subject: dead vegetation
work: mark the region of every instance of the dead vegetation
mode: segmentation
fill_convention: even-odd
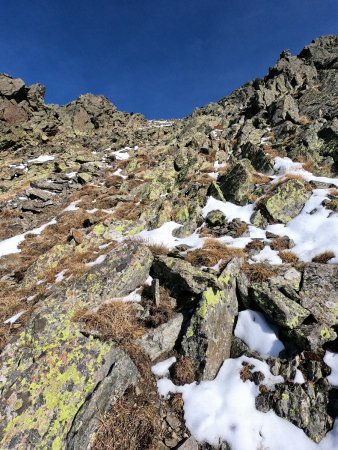
[[[103,304],[97,311],[91,311],[86,308],[82,308],[76,311],[74,314],[73,320],[83,324],[90,331],[98,334],[103,340],[112,340],[118,343],[126,344],[127,342],[131,342],[136,338],[140,336],[144,333],[144,328],[136,316],[136,310],[132,303],[126,303],[119,301],[115,301],[107,304]]]
[[[312,258],[312,262],[325,264],[331,259],[335,257],[335,253],[331,251],[326,251]]]
[[[167,255],[169,251],[168,247],[164,245],[160,244],[156,244],[146,239],[139,237],[132,237],[128,238],[133,242],[136,242],[140,244],[140,245],[144,245],[148,247],[151,252],[154,256],[159,255]]]
[[[179,359],[172,367],[170,371],[171,378],[175,385],[180,385],[189,384],[194,382],[196,378],[196,374],[191,361],[189,357],[184,356]]]
[[[211,267],[218,263],[221,259],[225,263],[226,263],[236,256],[245,256],[245,252],[241,249],[236,248],[228,246],[215,239],[206,239],[202,248],[198,249],[188,252],[185,258],[186,260],[196,267],[204,266]]]
[[[291,251],[287,250],[282,250],[284,251],[279,251],[278,256],[282,259],[283,263],[287,263],[294,264],[299,262],[299,259],[297,255]]]
[[[265,245],[262,240],[258,239],[254,239],[248,243],[245,248],[246,251],[255,250],[264,250],[262,249],[266,246]]]
[[[290,238],[286,236],[280,236],[271,240],[270,246],[272,250],[276,250],[277,251],[281,250],[285,250],[289,248],[290,244]]]
[[[259,173],[255,173],[251,175],[251,180],[253,183],[261,185],[262,184],[266,184],[270,182],[271,181],[269,177],[265,175]]]
[[[268,265],[264,263],[259,263],[255,264],[244,264],[242,268],[251,283],[260,283],[265,281],[275,275],[275,271]]]

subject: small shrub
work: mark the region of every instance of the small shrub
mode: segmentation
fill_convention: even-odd
[[[253,250],[264,250],[262,249],[266,246],[265,245],[260,239],[254,239],[248,243],[245,248],[246,251]]]
[[[206,239],[202,248],[188,252],[185,259],[193,265],[197,267],[202,266],[212,267],[216,264],[221,260],[226,263],[231,259],[237,256],[245,256],[245,252],[241,249],[230,247],[226,245],[215,239]]]
[[[285,236],[281,236],[271,240],[270,246],[272,250],[276,250],[276,251],[280,250],[284,250],[289,248],[290,241],[289,237]]]
[[[189,357],[182,357],[174,364],[170,371],[171,376],[173,381],[176,385],[180,385],[189,384],[195,381],[196,375],[191,361]]]
[[[283,260],[282,261],[285,263],[295,264],[296,263],[300,260],[299,259],[297,255],[291,251],[285,250],[278,252],[279,257]]]
[[[323,253],[316,256],[312,259],[312,262],[325,264],[326,263],[331,259],[335,257],[335,253],[331,251],[325,251],[327,252],[323,252]]]
[[[268,265],[263,263],[260,263],[256,264],[247,264],[243,266],[243,270],[246,274],[250,282],[255,283],[260,283],[267,280],[273,276],[275,275],[275,271]]]

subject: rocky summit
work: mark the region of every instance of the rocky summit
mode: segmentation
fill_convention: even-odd
[[[314,40],[295,57],[285,50],[264,78],[251,81],[219,101],[194,110],[190,116],[180,120],[147,120],[140,114],[120,112],[106,97],[87,94],[64,106],[43,103],[45,88],[39,84],[29,85],[4,73],[0,75],[0,348],[0,448],[4,450],[63,449],[174,450],[266,450],[335,450],[338,445],[338,325],[338,36],[325,36]]]

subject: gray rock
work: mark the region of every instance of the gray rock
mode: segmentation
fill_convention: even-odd
[[[305,267],[302,286],[300,293],[301,303],[304,308],[308,309],[318,322],[331,326],[338,324],[338,298],[337,294],[338,286],[338,269],[336,265],[319,264],[311,263]]]
[[[196,441],[194,437],[190,436],[183,444],[180,444],[177,448],[177,450],[199,450],[199,446],[197,441]]]
[[[173,349],[180,334],[183,321],[183,314],[177,314],[167,322],[152,330],[147,333],[137,340],[137,343],[149,357],[152,361],[158,358]]]
[[[219,177],[218,182],[220,188],[226,200],[234,202],[241,205],[248,203],[250,194],[254,190],[255,186],[251,179],[251,175],[254,171],[254,170],[249,160],[243,159],[233,167],[233,169],[228,173]]]
[[[18,98],[24,91],[25,84],[24,84],[23,80],[19,79],[15,79],[5,74],[0,74],[0,95],[2,95],[9,99],[14,98]]]

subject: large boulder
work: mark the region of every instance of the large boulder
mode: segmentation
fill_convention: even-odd
[[[15,79],[5,74],[0,74],[0,95],[1,95],[9,99],[20,99],[20,97],[24,94],[25,90],[25,84],[23,80],[19,79]]]
[[[276,187],[272,194],[263,199],[261,207],[263,215],[265,211],[274,222],[280,222],[286,224],[299,214],[310,196],[310,194],[307,190],[302,182],[296,179],[289,179]]]
[[[218,289],[216,288],[208,287],[203,293],[196,310],[191,318],[186,332],[183,338],[182,347],[184,354],[190,358],[197,374],[199,380],[212,379],[216,376],[224,360],[230,356],[233,326],[235,318],[238,312],[238,308],[236,292],[236,277],[240,271],[241,258],[234,258],[227,266],[220,276],[219,281],[223,287]]]
[[[336,265],[329,265],[310,263],[305,267],[300,295],[300,301],[303,307],[310,311],[313,316],[319,323],[329,325],[338,325],[338,298],[337,294],[338,286],[338,269]]]
[[[220,188],[226,200],[231,201],[238,204],[243,205],[247,204],[250,200],[250,194],[255,190],[255,184],[251,180],[251,176],[255,171],[251,164],[249,160],[243,159],[235,165],[231,171],[226,174],[219,177],[218,182]]]

